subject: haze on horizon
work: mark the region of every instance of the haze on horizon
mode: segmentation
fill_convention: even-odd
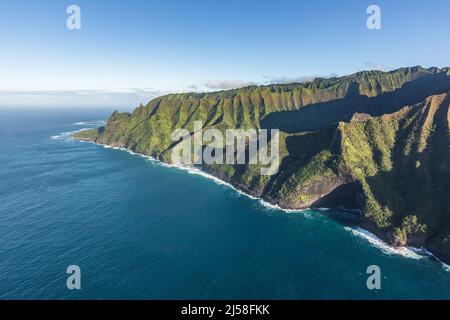
[[[450,45],[445,41],[450,34],[450,27],[446,22],[450,4],[447,0],[435,0],[424,3],[418,0],[380,1],[351,0],[343,2],[320,0],[312,2],[290,0],[278,1],[233,0],[220,2],[209,0],[191,2],[134,0],[128,1],[83,0],[69,1],[50,1],[17,0],[0,2],[0,69],[3,75],[0,80],[0,106],[95,106],[132,107],[168,92],[221,90],[255,84],[297,82],[317,76],[346,75],[365,69],[389,70],[405,66],[443,67],[449,65]],[[380,5],[382,16],[382,30],[370,30],[366,28],[367,7],[372,4]],[[82,30],[66,29],[67,6],[77,4],[81,9]]]

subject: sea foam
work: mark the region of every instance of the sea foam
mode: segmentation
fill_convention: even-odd
[[[442,264],[443,269],[448,272],[450,272],[450,266],[446,264],[439,259],[429,251],[425,248],[405,247],[394,247],[388,244],[375,235],[370,232],[359,227],[345,227],[346,230],[351,232],[355,236],[365,239],[370,244],[375,247],[379,249],[384,253],[390,255],[394,254],[413,259],[417,259],[430,258],[437,261]]]
[[[94,121],[89,121],[77,122],[72,125],[79,126],[99,126],[106,125],[106,120],[92,120]]]
[[[62,133],[49,137],[53,140],[61,140],[68,141],[73,140],[73,135],[80,132],[92,129],[90,128],[84,128],[79,130],[67,132]]]
[[[225,186],[230,188],[237,192],[238,194],[257,201],[264,207],[268,209],[273,210],[281,211],[287,213],[299,213],[303,212],[308,209],[286,209],[274,204],[272,204],[258,197],[253,196],[242,191],[235,187],[231,184],[201,170],[194,167],[171,164],[165,163],[153,157],[143,154],[134,152],[126,148],[122,147],[116,147],[103,144],[99,143],[94,143],[104,148],[109,149],[124,151],[132,155],[143,157],[152,162],[162,167],[171,168],[184,171],[190,174],[197,175],[208,179],[216,183],[216,184]],[[326,210],[324,207],[322,210]]]
[[[424,257],[424,255],[420,254],[417,249],[413,250],[412,248],[408,247],[394,247],[389,245],[378,237],[372,233],[359,227],[345,227],[346,230],[351,232],[355,236],[365,239],[369,244],[379,249],[384,253],[390,255],[400,255],[409,258],[416,259],[420,259]]]
[[[132,155],[139,156],[144,158],[158,165],[163,167],[186,171],[190,174],[201,176],[215,182],[216,184],[228,187],[237,192],[238,194],[259,202],[259,204],[268,209],[280,211],[287,213],[303,213],[309,209],[303,209],[299,210],[282,208],[278,205],[272,204],[258,197],[253,196],[244,192],[233,186],[233,185],[205,172],[193,167],[165,163],[153,157],[144,154],[138,153],[123,147],[115,147],[99,143],[91,142],[106,149],[110,149],[124,151]],[[450,266],[437,259],[432,253],[423,248],[405,247],[394,247],[388,244],[372,233],[359,227],[343,227],[356,236],[364,239],[371,245],[379,249],[384,253],[390,255],[398,255],[412,259],[422,259],[427,257],[431,257],[442,263],[443,269],[450,272]],[[65,139],[69,136],[71,137],[76,133],[85,130],[89,130],[89,128],[85,128],[77,131],[64,133],[51,137],[58,140]],[[316,210],[324,212],[330,210],[330,208],[319,208],[314,210]],[[88,141],[80,141],[83,142],[90,142]]]

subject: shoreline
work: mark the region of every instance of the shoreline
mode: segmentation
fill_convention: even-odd
[[[74,138],[75,134],[83,131],[92,129],[94,128],[85,128],[72,132],[67,132],[60,135],[70,134],[70,137],[76,141],[91,143],[104,148],[123,151],[132,155],[139,156],[151,161],[163,167],[169,168],[173,168],[187,172],[194,175],[198,175],[213,181],[217,184],[227,186],[239,194],[256,201],[261,205],[267,209],[276,210],[286,213],[301,213],[309,210],[313,210],[321,212],[325,212],[333,208],[314,208],[292,209],[280,207],[279,205],[270,203],[262,198],[254,196],[240,189],[229,182],[223,180],[213,175],[194,167],[176,165],[167,163],[148,155],[138,153],[124,147],[113,146],[97,142],[90,139]],[[371,230],[362,228],[360,225],[353,226],[343,225],[344,229],[357,237],[364,240],[370,245],[376,248],[385,254],[390,255],[394,254],[411,259],[427,259],[434,260],[442,265],[443,270],[450,272],[450,264],[445,263],[431,252],[425,248],[418,248],[409,246],[397,247],[393,246],[371,231]],[[58,136],[51,136],[53,138]]]

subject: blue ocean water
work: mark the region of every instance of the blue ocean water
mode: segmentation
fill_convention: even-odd
[[[108,149],[89,143],[76,142],[63,133],[97,125],[98,122],[78,123],[106,119],[112,110],[84,110],[80,111],[1,109],[0,118],[0,299],[285,299],[403,299],[450,298],[450,273],[438,262],[426,258],[414,259],[381,249],[318,211],[288,213],[267,207],[257,200],[251,199],[207,178],[174,168],[167,168],[156,162],[118,150]],[[66,286],[66,270],[69,265],[80,265],[82,290],[69,291]],[[368,265],[378,265],[382,272],[381,290],[371,291],[366,286]]]

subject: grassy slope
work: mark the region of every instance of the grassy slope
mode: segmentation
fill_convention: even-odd
[[[222,130],[233,128],[259,128],[262,122],[271,115],[286,112],[296,112],[318,104],[343,99],[347,96],[352,86],[357,82],[361,96],[372,97],[401,88],[405,83],[437,72],[417,67],[401,69],[395,72],[387,73],[377,71],[361,72],[354,75],[341,78],[325,79],[317,79],[310,83],[262,86],[210,93],[198,93],[172,94],[154,99],[148,105],[137,108],[132,114],[124,113],[114,113],[110,119],[105,131],[98,138],[104,142],[125,145],[144,153],[159,155],[171,145],[170,135],[174,129],[179,128],[193,129],[193,122],[200,119],[204,124],[205,128],[212,127]],[[338,117],[329,119],[330,110],[326,109],[309,117],[306,122],[317,122],[318,130],[340,120]],[[345,114],[351,111],[351,106],[343,106],[338,114]],[[290,113],[283,120],[288,121],[291,117]],[[272,127],[272,122],[267,124]]]
[[[281,164],[279,173],[272,177],[261,176],[257,165],[236,166],[225,165],[203,166],[203,170],[232,183],[242,189],[285,207],[298,208],[333,204],[362,209],[366,218],[364,224],[399,243],[422,243],[429,241],[436,243],[437,251],[450,239],[449,223],[448,168],[448,104],[445,96],[436,96],[411,107],[402,108],[406,103],[422,101],[428,95],[450,88],[448,70],[426,69],[415,67],[387,73],[375,71],[358,73],[349,77],[316,80],[310,83],[254,87],[211,93],[172,94],[152,100],[148,105],[139,107],[131,114],[114,112],[104,129],[80,133],[76,137],[116,146],[121,146],[168,161],[172,146],[171,133],[178,128],[186,128],[192,132],[194,121],[202,121],[205,128],[216,128],[223,131],[232,128],[279,128],[283,130],[280,144]],[[377,115],[397,111],[380,117],[355,117],[353,121],[348,121],[356,111]],[[356,181],[358,188],[349,190],[345,187]],[[327,194],[341,193],[327,202]]]
[[[339,124],[342,135],[342,159],[352,176],[360,182],[366,199],[363,208],[367,220],[388,233],[396,243],[422,245],[431,240],[443,239],[450,235],[450,158],[449,93],[430,97],[423,102],[411,107],[406,107],[396,113],[366,120]]]

